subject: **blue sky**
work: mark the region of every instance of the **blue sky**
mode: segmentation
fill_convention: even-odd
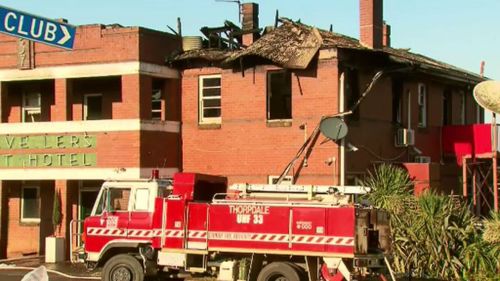
[[[500,80],[500,17],[500,0],[384,0],[384,18],[392,27],[392,46],[399,48],[411,48],[411,50],[474,72],[478,73],[481,59],[486,61],[485,75],[491,78]],[[221,25],[226,18],[238,24],[238,11],[236,3],[226,3],[213,0],[83,0],[3,0],[1,5],[50,18],[66,18],[73,25],[100,23],[107,24],[118,23],[128,26],[141,26],[166,31],[168,25],[175,28],[177,17],[181,17],[184,35],[200,35],[199,27]],[[260,6],[260,26],[273,25],[276,8],[282,16],[327,29],[332,23],[334,31],[359,38],[359,21],[358,0],[312,0],[308,1],[282,0],[255,0]]]

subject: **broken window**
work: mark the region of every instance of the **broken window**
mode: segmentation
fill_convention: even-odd
[[[221,122],[221,75],[209,75],[205,76],[199,76],[199,123],[206,124],[215,123],[217,124]]]
[[[153,89],[152,94],[152,108],[151,115],[152,113],[151,119],[154,120],[161,120],[162,116],[162,93],[161,89]]]
[[[284,70],[278,71],[272,71],[268,72],[267,79],[267,120],[275,120],[292,119],[292,105],[291,82],[291,72]]]
[[[396,78],[396,79],[393,80],[392,89],[392,95],[393,93],[392,102],[392,121],[397,124],[402,124],[402,119],[403,101],[402,103],[403,93],[404,89],[402,80]]]
[[[425,84],[419,82],[418,87],[418,127],[422,128],[426,128],[427,126],[427,88]]]
[[[27,91],[23,93],[22,121],[23,122],[37,122],[41,121],[41,96],[40,92],[36,91]]]
[[[102,95],[100,94],[88,94],[84,96],[84,120],[98,120],[102,119]]]

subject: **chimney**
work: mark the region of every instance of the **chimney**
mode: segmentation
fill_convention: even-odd
[[[364,45],[371,48],[376,49],[383,47],[383,0],[359,0],[360,6],[360,42]]]
[[[257,3],[244,3],[241,5],[242,21],[242,28],[244,32],[247,31],[257,29],[259,28],[259,20],[258,15],[259,11],[259,7]],[[249,33],[243,34],[242,39],[242,45],[248,46],[258,39],[258,35],[259,35],[257,31]]]
[[[386,47],[390,47],[391,45],[391,26],[389,25],[384,21],[383,24],[383,46]]]

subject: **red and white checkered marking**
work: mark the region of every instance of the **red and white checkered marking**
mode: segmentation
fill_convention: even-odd
[[[166,230],[165,233],[165,237],[170,238],[182,238],[184,235],[184,231],[182,230]]]
[[[254,241],[273,242],[288,242],[288,235],[284,234],[252,234],[251,240]]]
[[[101,236],[126,236],[138,238],[150,238],[159,237],[163,234],[161,229],[146,230],[148,229],[127,229],[129,230],[122,229],[100,228],[88,228],[87,233],[88,235]],[[164,230],[165,237],[172,238],[182,238],[184,232],[181,230]]]
[[[188,238],[206,238],[207,236],[207,231],[199,230],[190,230],[188,233]]]
[[[288,234],[272,234],[256,233],[234,232],[210,232],[208,235],[209,239],[216,240],[247,241],[264,242],[285,243],[289,243],[290,237]],[[348,237],[327,236],[313,235],[291,235],[291,242],[294,244],[306,244],[344,246],[354,246],[354,237]],[[125,236],[139,238],[149,238],[160,237],[162,233],[161,229],[148,230],[134,229],[130,229],[127,231],[123,229],[109,228],[88,228],[87,233],[89,235],[100,236]],[[165,237],[170,238],[184,238],[184,230],[168,229],[164,233]],[[188,232],[188,238],[195,239],[207,239],[207,232],[202,230],[192,230]]]
[[[231,232],[209,232],[209,238],[215,240],[249,241],[260,242],[289,243],[290,241],[290,236],[287,234],[273,234],[253,233]],[[321,236],[317,235],[291,235],[291,242],[295,244],[308,244],[325,245],[348,246],[354,246],[354,238],[352,237]]]
[[[129,229],[128,232],[128,236],[137,237],[152,237],[153,231],[154,230],[145,230]]]
[[[126,232],[124,229],[110,228],[88,228],[87,233],[87,235],[102,236],[126,236]]]
[[[354,238],[352,237],[344,237],[326,236],[304,235],[292,235],[292,243],[303,244],[319,244],[326,245],[349,246],[353,246],[354,244]]]

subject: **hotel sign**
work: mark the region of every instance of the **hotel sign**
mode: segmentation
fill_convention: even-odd
[[[34,136],[14,136],[4,135],[0,137],[0,168],[25,168],[48,167],[83,167],[96,166],[96,153],[82,153],[83,150],[96,148],[96,137],[87,135],[66,135]]]

